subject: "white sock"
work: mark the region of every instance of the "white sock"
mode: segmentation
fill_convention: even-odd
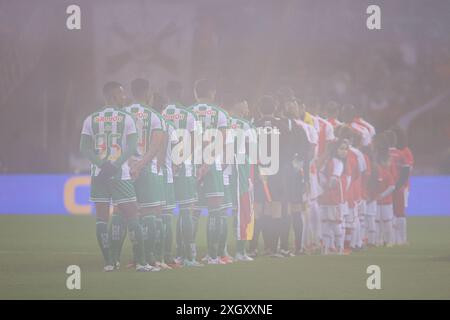
[[[353,248],[357,247],[360,235],[359,236],[360,230],[360,226],[358,217],[355,218],[355,219],[353,232],[351,236],[351,241],[350,246]]]
[[[311,212],[310,210],[311,216],[311,222],[312,240],[315,245],[319,245],[320,244],[321,234],[321,222],[320,211],[318,205],[316,201],[315,201],[311,203]]]
[[[367,215],[365,216],[366,220],[366,228],[367,234],[368,244],[375,245],[376,243],[376,228],[375,217],[370,215]]]
[[[332,225],[333,231],[333,235],[335,240],[336,248],[341,253],[342,253],[343,245],[343,229],[341,224],[336,222],[333,222]]]
[[[393,229],[392,220],[384,220],[383,223],[383,239],[386,244],[392,244],[393,242]]]

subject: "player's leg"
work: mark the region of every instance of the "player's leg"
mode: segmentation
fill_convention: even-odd
[[[260,234],[262,234],[263,226],[263,204],[260,202],[255,202],[254,205],[255,220],[254,221],[255,225],[254,226],[254,230],[253,237],[249,244],[249,251],[248,255],[253,258],[257,256],[258,254],[258,245]],[[255,196],[256,198],[256,193]]]
[[[151,271],[145,266],[144,251],[144,241],[143,234],[140,222],[139,222],[137,201],[135,187],[131,180],[113,180],[112,189],[112,196],[113,204],[118,207],[119,211],[123,216],[127,224],[129,237],[134,247],[133,251],[134,255],[133,260],[136,262],[136,271]]]
[[[345,217],[345,226],[344,247],[344,253],[347,254],[351,253],[351,245],[352,235],[354,231],[355,221],[355,210],[354,205],[353,203],[350,203],[346,204],[347,215]]]
[[[155,256],[157,236],[157,229],[156,218],[160,215],[163,195],[162,192],[162,177],[148,171],[143,171],[135,182],[136,193],[139,205],[140,221],[143,233],[144,249],[144,256],[146,264],[153,266],[155,266],[157,262]]]
[[[376,223],[375,221],[377,212],[376,205],[376,201],[372,201],[367,204],[366,216],[365,214],[366,221],[367,239],[367,241],[369,246],[375,246],[376,244]]]
[[[163,238],[163,259],[164,263],[171,265],[175,267],[179,267],[175,263],[172,254],[173,236],[172,225],[172,221],[173,211],[175,208],[175,197],[174,184],[169,182],[165,183],[166,188],[165,193],[165,203],[162,208]]]
[[[303,253],[302,250],[303,225],[302,218],[302,210],[303,204],[301,203],[292,203],[291,206],[292,221],[294,233],[294,246],[295,254],[298,255]]]
[[[108,231],[109,209],[109,203],[103,202],[95,202],[96,214],[96,234],[98,243],[103,256],[105,268],[103,269],[106,271],[110,271],[114,270],[113,261],[111,257],[110,246],[110,241]]]
[[[232,206],[232,190],[229,181],[229,176],[223,175],[224,183],[224,196],[223,201],[219,215],[221,220],[220,223],[219,237],[218,244],[218,255],[222,263],[229,263],[233,262],[227,251],[228,229],[228,213]]]
[[[359,210],[359,202],[356,202],[354,208],[353,207],[354,213],[354,218],[353,231],[352,233],[350,246],[352,250],[358,250],[358,244],[360,237],[360,229]]]
[[[392,205],[382,205],[381,207],[381,211],[383,226],[383,238],[384,244],[388,246],[392,246],[393,242],[393,209]]]
[[[96,215],[96,235],[98,244],[102,253],[104,261],[104,271],[113,271],[114,269],[113,262],[111,257],[110,244],[110,239],[108,230],[109,214],[110,205],[111,197],[111,193],[109,184],[102,181],[99,181],[96,177],[92,177],[91,182],[90,201],[95,203]]]
[[[291,252],[289,250],[289,240],[290,232],[292,221],[292,216],[290,212],[290,204],[288,201],[284,201],[282,205],[281,223],[280,234],[280,253],[284,256],[289,257],[287,256],[292,256]]]
[[[120,266],[120,260],[121,252],[127,232],[127,226],[124,217],[120,212],[118,207],[114,206],[113,212],[111,217],[111,221],[109,230],[109,234],[111,246],[111,257],[114,265],[118,270]]]
[[[321,233],[322,235],[321,228],[321,215],[317,200],[316,201],[315,199],[311,201],[311,226],[312,232],[313,244],[316,248],[320,248],[321,244]]]
[[[222,171],[217,170],[215,166],[211,166],[204,178],[202,187],[208,210],[207,227],[207,232],[208,254],[209,255],[208,264],[219,264],[218,254],[221,225],[223,220],[221,216],[223,209],[222,209],[224,197],[224,188],[223,175]]]
[[[321,206],[320,209],[321,209],[322,229],[322,234],[323,244],[321,252],[324,256],[325,255],[329,254],[331,246],[332,238],[331,233],[334,232],[333,227],[333,222],[330,218],[330,213],[329,215],[330,207],[328,206]]]

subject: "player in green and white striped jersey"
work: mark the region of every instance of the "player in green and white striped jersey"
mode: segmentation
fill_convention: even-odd
[[[144,264],[143,255],[143,241],[142,232],[138,222],[135,190],[131,178],[128,160],[135,150],[137,138],[135,122],[129,114],[119,109],[124,102],[124,93],[123,88],[118,82],[110,82],[104,85],[103,91],[107,106],[101,111],[95,112],[86,118],[83,124],[80,143],[80,150],[92,163],[91,170],[92,174],[90,199],[95,203],[97,220],[96,225],[97,239],[103,255],[105,264],[104,271],[113,271],[117,260],[111,250],[111,236],[112,230],[108,231],[109,210],[111,199],[113,204],[118,206],[126,219],[130,233],[131,241],[136,245],[135,257],[137,271],[148,271]]]
[[[183,164],[175,167],[174,178],[175,196],[176,202],[179,206],[179,217],[177,221],[176,235],[177,253],[177,262],[183,261],[183,265],[188,267],[201,266],[196,260],[196,248],[194,234],[194,226],[197,225],[198,215],[193,215],[193,205],[198,201],[197,188],[195,173],[193,169],[192,157],[188,157]],[[186,109],[180,104],[182,87],[180,82],[173,81],[169,81],[166,86],[166,93],[169,103],[161,113],[167,122],[173,125],[174,129],[186,130],[191,140],[191,150],[186,151],[193,155],[194,145],[193,141],[196,122],[196,115]]]
[[[165,203],[164,192],[164,180],[162,171],[160,167],[164,164],[158,160],[158,156],[165,147],[164,144],[166,140],[166,132],[162,116],[156,111],[148,106],[151,97],[149,83],[146,79],[136,79],[131,84],[131,89],[135,103],[125,108],[126,111],[132,114],[136,121],[138,136],[138,144],[136,156],[133,158],[132,167],[132,175],[135,180],[135,186],[144,237],[144,247],[145,257],[147,264],[155,266],[152,270],[157,271],[160,266],[167,267],[155,258],[155,253],[160,251],[162,245],[163,229],[161,218],[162,207]]]
[[[253,220],[248,215],[249,212],[240,212],[239,207],[242,194],[249,193],[250,206],[253,206],[252,189],[250,177],[251,166],[249,159],[249,148],[254,146],[257,141],[256,129],[245,118],[249,112],[247,101],[243,99],[230,94],[224,98],[224,105],[230,116],[229,121],[229,127],[233,134],[232,136],[234,141],[227,139],[227,143],[234,143],[234,150],[235,160],[241,157],[246,161],[243,163],[239,162],[236,164],[232,165],[232,173],[230,176],[230,192],[232,196],[233,210],[235,221],[234,225],[237,233],[235,261],[253,261],[253,259],[246,254],[246,249],[247,239],[251,239],[253,235]]]
[[[208,256],[207,260],[208,264],[224,264],[218,257],[220,235],[224,233],[225,225],[221,217],[224,213],[223,205],[224,193],[224,186],[221,156],[214,154],[215,160],[213,165],[208,165],[203,162],[197,173],[197,178],[199,185],[200,204],[197,209],[201,209],[205,205],[208,209],[207,234],[208,252]],[[209,129],[214,129],[219,130],[222,134],[222,140],[226,135],[225,131],[228,126],[228,114],[214,103],[216,92],[214,84],[210,81],[206,79],[202,79],[195,82],[194,94],[197,101],[196,105],[190,107],[189,110],[194,113],[201,124],[203,133]]]

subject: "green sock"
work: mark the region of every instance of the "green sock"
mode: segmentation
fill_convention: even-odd
[[[96,224],[96,232],[97,240],[101,250],[104,260],[105,265],[112,265],[111,255],[110,250],[110,240],[108,234],[108,226],[107,222],[97,219]]]
[[[145,264],[144,257],[144,244],[142,228],[139,222],[138,217],[134,217],[130,219],[129,219],[128,223],[129,235],[131,241],[135,249],[133,250],[134,256],[133,258],[136,264],[139,264],[143,265]]]
[[[124,233],[123,229],[126,229],[125,222],[123,218],[117,213],[113,213],[109,230],[109,234],[111,250],[111,259],[114,264],[120,261],[120,256],[122,244],[123,244],[122,237]]]
[[[144,245],[145,261],[149,264],[153,265],[155,262],[154,252],[155,248],[155,232],[156,234],[155,225],[155,215],[147,215],[142,217],[142,223],[144,234]]]
[[[162,257],[164,241],[163,242],[164,228],[163,223],[161,217],[157,217],[155,220],[155,248],[154,252],[156,261],[162,262]]]
[[[197,233],[199,221],[199,217],[198,213],[193,213],[191,216],[193,227],[193,237],[194,241],[195,241]]]
[[[182,240],[181,227],[181,210],[180,208],[180,213],[177,219],[176,226],[176,254],[177,258],[180,257],[185,258],[183,244]]]
[[[172,214],[170,213],[166,213],[162,215],[163,228],[164,232],[164,262],[167,263],[173,263],[172,250],[173,239],[172,224]]]
[[[180,228],[180,232],[182,236],[182,243],[184,250],[184,258],[190,261],[194,259],[194,253],[192,249],[193,245],[195,244],[193,240],[193,228],[192,217],[189,209],[180,209],[180,221],[181,219]]]
[[[214,249],[213,234],[214,236],[215,226],[215,220],[216,218],[214,214],[210,212],[208,212],[207,223],[207,231],[206,235],[207,241],[208,255],[212,258],[216,258],[216,254]]]
[[[220,223],[219,230],[218,251],[219,256],[225,256],[226,254],[226,250],[228,231],[228,218],[227,220],[226,212],[222,212],[220,215],[219,219],[221,220]]]
[[[208,247],[208,254],[212,259],[216,259],[218,254],[218,249],[219,235],[221,227],[221,220],[218,209],[213,209],[209,210],[208,217],[207,237]]]

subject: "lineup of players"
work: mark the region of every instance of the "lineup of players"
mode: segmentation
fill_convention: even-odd
[[[274,94],[261,97],[257,104],[258,114],[251,117],[246,100],[232,93],[224,93],[216,100],[216,87],[212,81],[205,79],[197,80],[194,86],[195,105],[187,107],[181,103],[182,87],[179,82],[171,81],[167,83],[164,94],[152,94],[148,80],[136,79],[131,84],[132,104],[128,105],[123,85],[109,81],[103,88],[106,106],[85,118],[81,134],[80,151],[91,161],[91,201],[95,203],[97,239],[104,259],[104,272],[119,269],[122,247],[127,234],[132,243],[134,261],[130,264],[138,271],[154,271],[184,267],[200,267],[205,264],[227,264],[236,261],[252,261],[258,255],[285,257],[304,254],[346,254],[373,246],[407,245],[405,209],[407,205],[410,173],[414,162],[403,131],[397,128],[377,134],[375,128],[361,117],[357,108],[332,102],[322,106],[317,103],[305,105],[290,88],[282,88]],[[229,143],[229,132],[237,129],[247,133],[243,143],[234,145],[231,157],[245,159],[237,164],[225,163],[230,151],[223,147],[214,152],[214,164],[194,164],[192,157],[186,157],[182,163],[173,163],[172,149],[183,139],[190,139],[190,149],[181,151],[192,155],[211,146],[216,141],[202,142],[198,151],[194,142],[194,133],[209,129],[219,130]],[[249,144],[260,140],[261,133],[277,133],[279,169],[271,173],[263,163],[252,164],[249,157]],[[206,238],[208,254],[199,261],[196,244],[199,215],[207,208]],[[229,212],[233,212],[234,239],[228,239]],[[177,205],[179,210],[175,231],[172,226],[173,213]],[[289,233],[294,230],[294,244],[291,250]],[[260,235],[263,239],[263,252],[258,252]],[[228,248],[235,244],[235,256],[231,257]],[[181,138],[175,133],[180,129],[187,133]],[[177,252],[172,252],[174,239]],[[276,140],[264,139],[269,144]],[[114,211],[110,217],[111,203]]]

